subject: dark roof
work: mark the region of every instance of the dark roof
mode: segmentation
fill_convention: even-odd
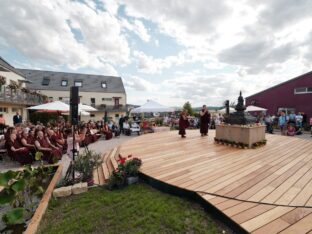
[[[254,94],[247,97],[245,99],[252,97],[261,93],[269,90],[283,85],[289,82],[299,79],[303,78],[308,75],[312,75],[312,71],[306,73],[291,79],[284,82],[278,84],[267,89],[266,89]]]
[[[23,69],[17,69],[24,74],[26,78],[33,83],[27,84],[27,88],[34,90],[49,90],[64,91],[68,91],[71,86],[74,86],[74,81],[82,81],[83,83],[82,87],[78,87],[80,91],[89,92],[125,93],[124,86],[121,77],[108,76],[83,74],[73,73],[60,72],[50,71],[37,70]],[[62,80],[67,80],[68,82],[67,86],[61,86]],[[102,84],[103,82],[107,84],[107,88],[102,88]],[[44,83],[49,85],[41,85]],[[42,81],[45,79],[45,82]]]
[[[25,77],[22,73],[18,71],[19,70],[15,68],[11,65],[5,60],[0,56],[0,66],[4,67],[4,68],[17,74],[23,77]]]

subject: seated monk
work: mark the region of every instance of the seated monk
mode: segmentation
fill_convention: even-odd
[[[67,143],[65,138],[61,130],[57,128],[54,128],[54,134],[56,138],[56,142],[61,146],[62,146],[63,152],[66,152],[67,150]]]
[[[57,138],[54,131],[52,129],[48,129],[47,132],[47,136],[50,142],[53,146],[55,146],[63,152],[63,146],[59,144],[58,143]]]
[[[33,158],[34,159],[36,151],[35,143],[33,138],[28,136],[30,135],[29,134],[27,130],[25,129],[22,134],[21,139],[20,141],[22,146],[26,147],[30,152]]]
[[[55,163],[56,161],[61,159],[62,155],[62,153],[59,148],[51,144],[51,143],[48,138],[45,137],[43,132],[38,130],[37,135],[35,142],[35,145],[38,150],[43,153],[43,160],[47,161],[49,163]]]
[[[6,140],[5,145],[8,152],[8,155],[13,159],[17,161],[23,165],[27,164],[31,164],[33,161],[31,154],[30,156],[30,151],[25,147],[21,146],[19,142],[16,139],[16,134],[14,133],[13,132],[10,136],[9,140]]]
[[[80,140],[79,145],[83,147],[86,146],[88,146],[91,142],[90,143],[90,138],[88,138],[86,134],[87,130],[86,127],[82,127],[78,132],[79,138]]]
[[[105,135],[105,139],[108,140],[110,140],[111,139],[113,134],[112,133],[112,132],[107,123],[104,123],[102,130],[103,134]]]
[[[90,143],[93,143],[98,140],[98,136],[92,131],[92,127],[90,123],[87,125],[86,138],[87,136],[90,140],[89,139]]]

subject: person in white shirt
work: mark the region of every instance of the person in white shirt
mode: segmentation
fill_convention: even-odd
[[[130,124],[129,126],[128,120],[125,120],[124,124],[123,122],[123,128],[125,135],[129,135],[127,136],[131,135]]]

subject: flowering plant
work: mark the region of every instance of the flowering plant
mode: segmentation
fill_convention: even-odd
[[[7,84],[6,83],[6,78],[5,77],[0,75],[0,86],[3,85]]]
[[[133,176],[137,176],[139,171],[139,169],[142,164],[142,163],[141,159],[134,157],[132,159],[132,155],[126,156],[128,157],[122,157],[119,153],[119,159],[117,160],[118,164],[118,169],[114,170],[109,179],[108,183],[108,187],[109,189],[113,189],[115,187],[121,187],[125,185],[126,178]]]

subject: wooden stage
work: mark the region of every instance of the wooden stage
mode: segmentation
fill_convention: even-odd
[[[128,141],[121,146],[120,153],[125,156],[130,154],[139,157],[143,160],[141,171],[146,175],[155,179],[177,187],[196,192],[208,202],[245,230],[254,233],[312,233],[312,141],[305,140],[293,137],[288,137],[276,135],[265,135],[268,141],[266,146],[256,149],[241,149],[215,144],[213,139],[215,134],[214,130],[209,132],[209,137],[201,137],[198,130],[189,130],[185,139],[179,137],[177,131],[163,132],[152,134],[147,134]]]

